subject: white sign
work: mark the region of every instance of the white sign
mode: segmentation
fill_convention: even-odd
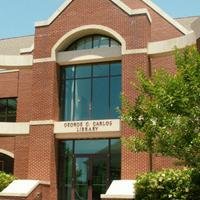
[[[54,133],[73,133],[92,132],[111,132],[120,131],[120,120],[118,119],[114,119],[109,120],[96,120],[78,121],[73,121],[59,122],[55,122],[54,131]]]

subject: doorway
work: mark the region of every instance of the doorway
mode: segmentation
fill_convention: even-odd
[[[100,140],[71,140],[61,141],[59,144],[59,156],[58,179],[58,194],[59,200],[100,200],[100,194],[104,194],[112,181],[113,180],[120,179],[121,167],[121,147],[119,139],[102,139]]]
[[[74,178],[75,182],[74,189],[74,196],[73,194],[75,200],[85,200],[90,199],[95,200],[99,200],[100,194],[104,193],[109,184],[109,159],[108,155],[89,154],[91,155],[76,155],[75,162],[75,167]]]

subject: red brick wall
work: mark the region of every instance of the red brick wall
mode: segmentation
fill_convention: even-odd
[[[20,69],[19,78],[18,94],[17,109],[17,121],[20,122],[25,122],[30,121],[31,117],[31,104],[32,100],[31,95],[32,77],[32,69],[22,69],[21,71]]]
[[[36,179],[46,181],[50,181],[51,173],[52,173],[53,176],[56,172],[56,170],[55,170],[51,172],[51,165],[53,155],[54,144],[53,125],[37,125],[35,126],[31,126],[30,129],[29,143],[31,144],[29,148],[29,153],[28,174],[28,178],[31,179]]]
[[[19,179],[26,179],[28,174],[28,164],[29,146],[29,136],[16,136],[15,139],[15,148],[14,153],[15,157],[14,164],[14,175]]]
[[[123,2],[127,4],[130,8],[134,9],[143,8],[147,8],[149,12],[152,19],[151,30],[151,41],[156,41],[165,40],[181,36],[184,34],[180,32],[177,28],[167,21],[151,8],[143,2],[140,0],[123,0]]]
[[[132,82],[137,84],[138,81],[136,73],[138,69],[142,69],[148,76],[149,72],[149,59],[147,55],[143,54],[139,55],[129,55],[123,56],[122,60],[123,72],[122,78],[123,82],[123,90],[125,94],[130,100],[134,102],[134,100],[137,96],[137,94],[133,87],[130,83]],[[149,155],[145,153],[133,153],[127,150],[125,146],[122,146],[122,179],[129,179],[136,178],[140,174],[144,172],[149,171]],[[152,72],[159,69],[163,68],[168,71],[173,73],[176,71],[175,66],[175,60],[173,55],[162,55],[155,57],[150,58],[151,67]],[[153,156],[153,170],[158,170],[169,167],[174,167],[174,159],[170,158],[167,158],[159,156]],[[128,137],[137,133],[135,130],[131,129],[125,124],[122,123],[122,137]]]
[[[15,97],[17,97],[18,91],[18,77],[19,73],[17,72],[13,72],[11,73],[0,73],[0,98]]]
[[[160,55],[151,58],[151,63],[152,73],[159,69],[163,69],[169,72],[174,73],[176,72],[176,68],[175,57],[173,53],[172,54]]]
[[[122,83],[123,83],[122,87],[125,94],[128,98],[129,100],[134,101],[134,100],[137,96],[136,92],[130,82],[137,83],[137,72],[139,69],[144,71],[144,72],[148,74],[149,69],[148,60],[148,55],[144,54],[137,55],[129,55],[123,56],[122,61],[122,67],[123,65],[122,74]],[[148,170],[148,155],[143,153],[137,154],[131,152],[127,150],[125,146],[122,146],[122,163],[121,161],[122,173],[121,178],[124,179],[129,179],[136,178],[137,175]],[[122,125],[122,137],[128,137],[135,134],[137,133],[132,129],[130,129],[127,125],[123,124]]]
[[[58,85],[58,77],[57,79],[58,68],[55,62],[45,62],[47,63],[42,63],[34,64],[33,68],[32,91],[32,115],[31,119],[34,120],[39,120],[58,119],[58,94],[59,90]]]
[[[2,149],[10,152],[14,154],[14,150],[15,138],[13,137],[0,137],[0,149]]]

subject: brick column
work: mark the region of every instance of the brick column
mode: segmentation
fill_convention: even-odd
[[[123,71],[122,78],[123,82],[122,86],[124,93],[128,98],[130,101],[134,102],[137,96],[136,92],[130,82],[137,83],[137,71],[140,69],[144,71],[146,73],[148,73],[149,67],[148,58],[147,54],[135,54],[133,55],[124,55],[122,59],[122,67],[123,65],[122,73]],[[137,175],[143,172],[148,171],[149,168],[148,163],[148,154],[144,153],[133,153],[127,150],[125,146],[122,145],[122,170],[121,178],[124,179],[135,179]],[[122,123],[122,137],[128,137],[138,133],[136,131],[128,127],[126,124]]]
[[[56,199],[56,152],[55,154],[56,149],[54,133],[54,126],[53,121],[58,119],[59,114],[58,97],[58,93],[59,89],[58,84],[58,65],[54,62],[46,62],[42,63],[38,63],[34,64],[33,69],[32,80],[32,106],[30,131],[29,140],[29,151],[28,174],[28,179],[36,179],[50,182],[50,193],[51,199]]]

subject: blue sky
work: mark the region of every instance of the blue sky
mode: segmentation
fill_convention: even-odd
[[[44,20],[48,18],[65,0],[1,0],[0,9],[0,39],[3,38],[15,37],[19,36],[28,35],[34,34],[34,22]],[[165,11],[173,17],[188,16],[193,16],[200,15],[200,0],[152,0]]]

